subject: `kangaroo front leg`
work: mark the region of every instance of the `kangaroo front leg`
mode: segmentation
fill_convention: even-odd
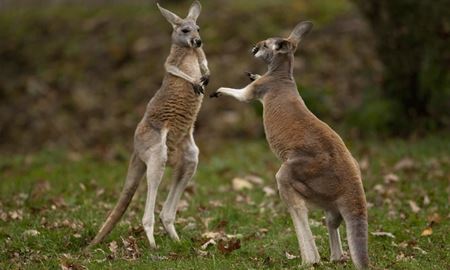
[[[204,93],[204,90],[203,83],[199,81],[197,81],[193,78],[179,69],[179,68],[173,65],[169,64],[166,63],[165,66],[166,71],[171,74],[175,76],[179,77],[187,81],[192,84],[193,88],[195,93],[199,95]]]
[[[298,240],[303,264],[314,264],[320,262],[320,257],[315,244],[314,238],[310,229],[308,221],[308,210],[304,200],[295,190],[291,185],[289,181],[297,181],[291,178],[290,174],[288,173],[289,169],[286,165],[283,165],[278,172],[276,176],[280,196],[287,206],[293,222]]]
[[[156,245],[154,237],[154,224],[155,222],[154,213],[156,197],[159,185],[162,179],[164,172],[165,166],[167,159],[167,151],[165,143],[165,136],[164,134],[162,141],[156,145],[150,148],[146,154],[147,158],[147,181],[148,187],[144,215],[142,220],[144,229],[145,231],[151,247],[156,249]]]
[[[200,80],[202,85],[205,86],[207,86],[209,82],[210,72],[208,67],[208,63],[204,52],[202,48],[198,48],[196,52],[197,52],[198,61],[199,63],[202,76]]]
[[[217,97],[223,94],[224,95],[231,96],[235,98],[240,101],[248,102],[254,98],[254,88],[251,84],[242,89],[237,89],[221,87],[214,93],[209,96],[212,97]]]
[[[198,156],[199,152],[198,148],[195,144],[192,134],[191,134],[184,147],[183,153],[174,171],[173,182],[170,191],[161,211],[160,217],[165,229],[173,240],[179,241],[178,235],[175,229],[174,224],[178,204],[182,194],[194,174],[195,174],[198,162]]]

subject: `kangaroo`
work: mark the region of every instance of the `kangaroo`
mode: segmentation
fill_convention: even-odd
[[[137,127],[134,136],[134,151],[131,157],[125,184],[116,205],[89,246],[90,247],[102,241],[110,232],[125,212],[137,188],[142,177],[146,173],[148,188],[144,215],[142,220],[144,229],[151,247],[156,248],[154,236],[154,213],[155,203],[158,187],[162,179],[166,165],[174,167],[173,182],[170,191],[161,211],[160,218],[166,231],[173,240],[180,241],[174,226],[177,205],[187,184],[196,172],[198,161],[199,150],[194,141],[193,134],[194,123],[202,102],[204,88],[208,83],[210,75],[199,32],[196,22],[202,8],[198,1],[194,1],[189,10],[187,17],[183,19],[170,11],[163,8],[158,4],[158,8],[162,14],[173,27],[172,38],[170,53],[165,63],[166,72],[161,87],[147,105],[146,112]]]
[[[263,103],[263,117],[266,136],[271,149],[282,162],[281,169],[275,174],[280,196],[286,205],[293,221],[299,244],[303,263],[310,264],[318,263],[320,259],[308,222],[308,206],[318,206],[326,211],[326,224],[328,228],[332,262],[345,259],[343,252],[338,228],[342,221],[345,221],[351,258],[358,269],[367,269],[369,263],[367,241],[367,215],[365,194],[363,188],[359,166],[338,134],[308,110],[298,91],[293,75],[294,54],[300,41],[312,28],[312,22],[302,22],[297,25],[288,38],[269,38],[258,43],[252,50],[253,55],[268,64],[268,70],[264,75],[248,74],[253,82],[241,89],[220,88],[210,96],[228,95],[245,102],[257,99]]]

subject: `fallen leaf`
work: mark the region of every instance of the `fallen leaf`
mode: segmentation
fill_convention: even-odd
[[[126,256],[128,259],[135,260],[139,258],[140,256],[140,252],[137,243],[136,239],[132,236],[127,237],[129,238],[123,239],[122,238],[122,242],[125,248],[126,252]]]
[[[216,239],[220,236],[223,235],[219,232],[206,232],[202,234],[202,237],[208,239]]]
[[[402,159],[395,164],[394,168],[396,171],[405,170],[413,169],[415,166],[415,161],[408,157]]]
[[[22,220],[23,218],[23,210],[13,210],[8,213],[11,219],[16,220]]]
[[[422,231],[421,236],[428,236],[432,235],[433,231],[431,227],[428,227]]]
[[[399,181],[399,177],[396,174],[390,173],[384,176],[384,182],[387,183],[394,183]]]
[[[192,230],[196,229],[197,226],[196,223],[191,223],[193,222],[189,223],[185,226],[184,226],[182,230]]]
[[[36,236],[40,234],[40,232],[36,230],[32,229],[28,230],[27,230],[23,232],[23,235],[26,236]]]
[[[116,256],[117,253],[118,245],[116,241],[113,241],[109,243],[108,247],[111,252],[113,256]]]
[[[388,232],[371,232],[371,234],[375,236],[386,237],[395,238],[395,237],[392,233]]]
[[[201,247],[202,250],[205,250],[208,246],[212,245],[216,245],[216,241],[213,239],[209,239],[208,241],[204,243]]]
[[[423,254],[427,254],[427,252],[421,248],[417,246],[414,246],[413,249],[417,250],[421,253]]]
[[[239,249],[241,247],[240,240],[240,239],[233,238],[228,241],[224,240],[220,240],[217,247],[219,251],[223,254],[228,254],[235,250]]]
[[[195,251],[197,254],[198,255],[203,257],[208,255],[208,253],[209,252],[198,249],[195,249]]]
[[[438,213],[434,213],[430,215],[427,218],[427,219],[430,224],[430,226],[434,224],[440,223],[441,221],[441,217]]]
[[[168,257],[166,256],[155,255],[151,254],[150,257],[151,260],[154,261],[161,261],[168,260]]]
[[[417,213],[422,209],[416,204],[417,203],[411,200],[408,201],[408,202],[411,209],[414,213]]]
[[[41,197],[51,189],[50,183],[46,180],[40,180],[34,184],[31,194],[31,197],[34,199]]]
[[[423,204],[425,205],[429,205],[430,203],[430,199],[428,195],[425,195],[423,200]]]
[[[369,160],[367,156],[364,156],[359,162],[359,166],[362,171],[364,171],[368,169],[369,167]]]
[[[237,177],[232,180],[232,186],[235,191],[240,191],[244,189],[253,189],[253,184],[251,183],[247,180],[242,178],[237,178]]]
[[[276,191],[270,187],[269,186],[265,186],[263,189],[264,192],[266,196],[272,196],[276,194]]]
[[[248,175],[244,177],[245,179],[254,184],[258,185],[262,185],[264,182],[262,178],[258,176],[252,175]]]
[[[177,211],[182,212],[182,211],[186,211],[188,209],[189,205],[189,203],[185,200],[180,200],[177,206]]]
[[[299,257],[295,255],[293,255],[291,254],[286,251],[285,254],[286,258],[289,260],[295,259]]]

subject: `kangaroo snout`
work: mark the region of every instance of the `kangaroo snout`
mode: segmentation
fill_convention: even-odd
[[[199,47],[202,45],[202,42],[200,38],[195,38],[191,40],[192,47],[198,48]]]

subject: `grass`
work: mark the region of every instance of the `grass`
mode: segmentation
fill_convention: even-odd
[[[248,142],[239,141],[226,144],[213,151],[203,147],[198,173],[182,199],[186,207],[178,213],[177,229],[181,237],[181,243],[171,241],[157,222],[156,231],[157,250],[150,250],[140,224],[145,198],[145,184],[141,186],[125,216],[106,241],[88,254],[83,254],[82,249],[94,235],[119,194],[126,171],[127,155],[123,150],[107,158],[92,153],[82,154],[65,151],[51,150],[24,156],[1,156],[0,161],[0,269],[207,269],[302,269],[300,258],[288,259],[286,254],[299,255],[297,242],[290,219],[277,195],[267,196],[262,188],[267,186],[276,190],[274,175],[279,165],[264,141]],[[383,142],[348,142],[349,147],[361,164],[367,198],[369,203],[370,232],[390,232],[395,238],[369,234],[370,259],[375,269],[448,269],[450,258],[448,222],[449,216],[450,136],[444,135],[410,141],[394,140]],[[323,211],[311,211],[311,225],[323,262],[316,269],[352,269],[352,263],[334,264],[328,262],[329,250],[326,229],[322,224]],[[207,239],[201,236],[206,232],[221,232],[234,235],[240,239],[240,248],[232,251],[213,245],[202,251],[201,246]],[[232,189],[231,180],[235,177],[244,177],[252,174],[264,179],[262,184],[254,184],[252,189],[237,191]],[[157,207],[159,211],[170,182],[166,178],[160,188]],[[427,227],[431,228],[432,235],[420,236]],[[344,240],[344,250],[348,248]],[[343,238],[345,233],[341,226]]]

